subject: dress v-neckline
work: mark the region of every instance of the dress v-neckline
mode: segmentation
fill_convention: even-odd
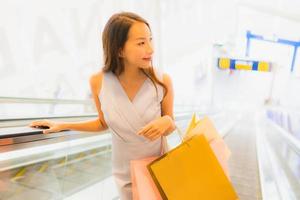
[[[123,94],[130,103],[133,104],[136,100],[136,99],[139,95],[139,94],[142,90],[144,86],[148,80],[148,79],[147,77],[138,89],[134,96],[133,95],[132,101],[129,97],[127,93],[122,85],[120,81],[116,75],[112,74],[114,77],[117,83],[117,84],[120,88]]]

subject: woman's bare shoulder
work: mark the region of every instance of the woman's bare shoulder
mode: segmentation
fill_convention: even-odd
[[[170,75],[166,73],[163,73],[162,78],[163,76],[163,82],[166,83],[166,84],[171,82],[172,81]]]
[[[102,83],[104,73],[102,70],[98,72],[91,75],[90,78],[90,86],[93,93],[98,94],[100,91]]]

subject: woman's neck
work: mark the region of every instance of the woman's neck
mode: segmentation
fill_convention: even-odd
[[[134,67],[126,67],[125,65],[124,70],[121,74],[120,74],[118,78],[121,80],[125,81],[126,82],[132,82],[136,80],[137,81],[143,79],[145,79],[146,78],[144,73],[143,73],[141,69]]]

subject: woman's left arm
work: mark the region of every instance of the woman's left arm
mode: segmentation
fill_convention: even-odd
[[[165,136],[170,134],[171,133],[175,130],[176,126],[175,126],[173,109],[174,107],[174,93],[173,88],[172,81],[169,75],[168,74],[164,74],[163,77],[163,81],[166,86],[168,90],[168,92],[164,98],[163,99],[161,104],[162,110],[162,118],[167,118],[169,122],[169,127],[164,134]]]
[[[168,90],[167,94],[164,97],[161,103],[161,117],[152,121],[144,127],[137,134],[142,135],[146,137],[151,140],[154,140],[162,136],[162,135],[166,136],[173,132],[175,129],[175,125],[173,111],[174,94],[173,89],[171,78],[166,74],[164,74],[163,77],[163,82],[167,88]]]

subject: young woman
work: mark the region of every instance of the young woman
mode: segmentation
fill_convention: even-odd
[[[131,189],[130,160],[140,159],[151,156],[158,156],[161,151],[161,145],[165,136],[172,132],[175,128],[173,113],[173,90],[170,77],[166,74],[162,74],[152,66],[153,47],[151,30],[147,21],[133,13],[123,12],[114,15],[110,18],[105,27],[102,35],[104,55],[104,67],[100,72],[93,75],[90,79],[90,83],[93,96],[98,112],[98,118],[94,120],[82,122],[56,122],[45,120],[32,122],[31,127],[42,126],[50,127],[43,133],[50,133],[68,129],[82,131],[100,131],[110,128],[112,135],[112,152],[113,174],[120,194],[121,200],[132,200]]]

